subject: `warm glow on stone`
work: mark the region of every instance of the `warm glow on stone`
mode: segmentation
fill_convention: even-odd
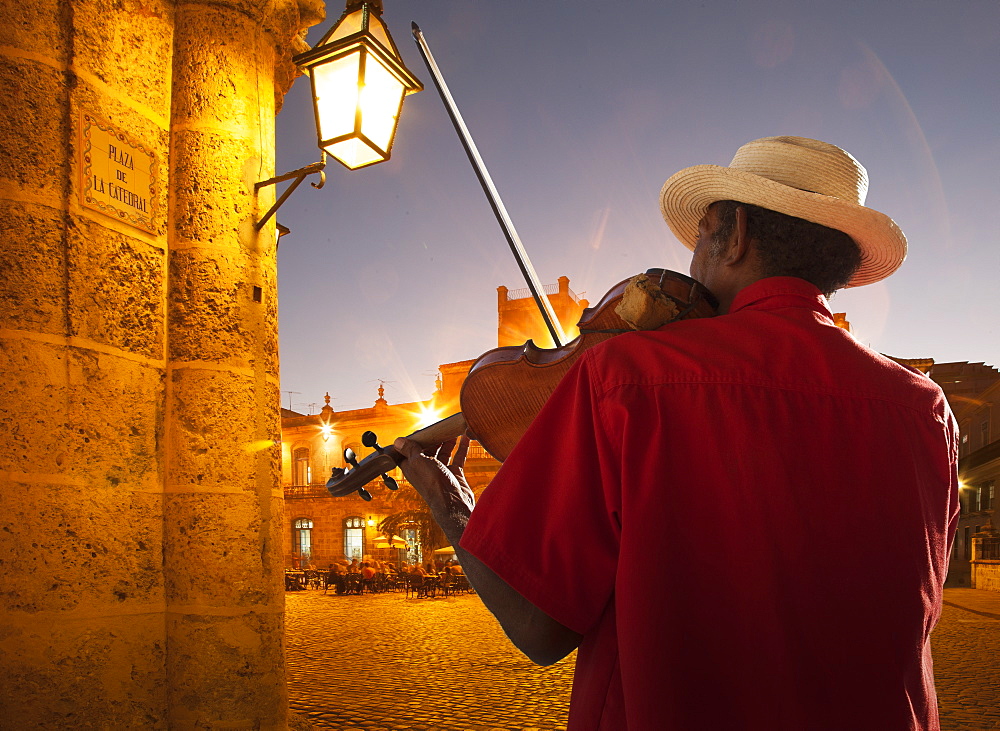
[[[255,453],[267,449],[276,443],[272,440],[264,439],[266,440],[256,440],[246,445],[245,450],[248,453]]]
[[[7,529],[0,531],[3,690],[0,726],[22,728],[288,728],[283,635],[284,587],[277,438],[280,422],[274,229],[248,226],[265,203],[252,196],[247,183],[274,175],[274,108],[296,72],[291,43],[324,13],[320,0],[173,2],[114,3],[56,4],[26,0],[5,25],[1,98],[8,113],[0,137],[5,142],[3,269],[3,431],[18,437],[0,440],[0,505]],[[74,56],[69,71],[66,41],[85,37],[86,55]]]

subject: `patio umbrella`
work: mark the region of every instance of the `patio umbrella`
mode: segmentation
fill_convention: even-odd
[[[432,552],[436,555],[456,554],[454,547],[449,545],[435,550]]]
[[[376,549],[393,548],[406,548],[407,544],[405,540],[397,536],[386,537],[382,535],[377,535],[374,540],[374,546]]]

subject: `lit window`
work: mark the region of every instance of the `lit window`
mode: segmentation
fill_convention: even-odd
[[[364,520],[360,517],[349,517],[344,520],[344,554],[347,559],[356,559],[361,560],[364,550]]]
[[[294,451],[293,456],[293,484],[299,486],[311,484],[311,472],[308,448],[299,448]]]
[[[299,518],[294,521],[293,526],[293,554],[297,554],[299,558],[300,568],[309,565],[312,552],[311,532],[313,527],[313,520],[306,518]]]
[[[419,539],[419,531],[414,528],[404,528],[401,533],[401,537],[406,541],[408,548],[405,553],[405,560],[409,563],[422,563],[423,559],[422,548]]]

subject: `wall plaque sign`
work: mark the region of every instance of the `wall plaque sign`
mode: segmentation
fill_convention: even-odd
[[[80,190],[81,204],[148,232],[155,233],[154,210],[158,187],[156,157],[150,149],[121,130],[87,112],[82,112],[79,139],[81,182]]]

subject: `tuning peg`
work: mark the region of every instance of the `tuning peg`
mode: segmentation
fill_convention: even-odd
[[[349,447],[344,450],[344,461],[356,469],[358,468],[357,456],[353,450]],[[361,498],[367,501],[372,501],[372,495],[363,487],[356,490]]]
[[[367,447],[382,452],[383,448],[377,443],[377,435],[372,431],[367,431],[362,434],[362,444]],[[397,490],[399,486],[395,479],[388,475],[383,473],[381,477],[386,488],[390,490]]]

